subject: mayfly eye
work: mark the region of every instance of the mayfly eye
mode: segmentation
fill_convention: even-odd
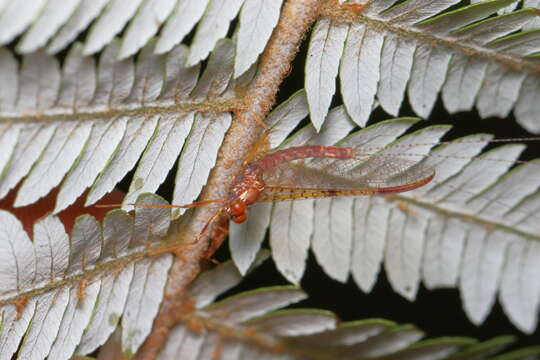
[[[230,219],[234,222],[239,224],[242,223],[247,220],[247,216],[244,212],[243,214],[236,216],[234,216]]]
[[[233,200],[230,204],[229,208],[229,212],[233,217],[237,217],[243,214],[245,214],[245,212],[247,208],[246,204],[242,201],[240,200]]]

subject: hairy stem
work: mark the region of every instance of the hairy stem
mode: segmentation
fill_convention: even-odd
[[[230,189],[230,185],[235,176],[242,171],[242,161],[255,145],[262,130],[261,123],[273,105],[280,84],[290,71],[290,66],[307,31],[318,16],[321,0],[287,0],[282,8],[279,23],[275,29],[260,60],[257,74],[243,96],[245,106],[235,112],[233,122],[222,145],[217,163],[210,176],[210,180],[202,194],[201,200],[222,199],[226,197]],[[135,359],[154,359],[166,342],[171,329],[178,321],[178,312],[185,300],[183,296],[187,287],[201,271],[201,262],[209,246],[211,229],[201,236],[201,231],[204,226],[219,209],[219,205],[214,204],[194,210],[194,214],[186,224],[175,228],[176,234],[187,245],[176,251],[176,258],[169,273],[164,299],[159,312],[154,322],[152,332],[136,354]]]

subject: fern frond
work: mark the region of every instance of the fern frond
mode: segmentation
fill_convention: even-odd
[[[395,156],[424,162],[435,169],[436,177],[432,183],[415,190],[390,197],[340,198],[256,204],[253,208],[254,215],[244,225],[231,224],[231,249],[233,258],[241,271],[247,268],[263,240],[266,226],[270,228],[270,243],[274,260],[280,272],[291,282],[298,283],[302,277],[310,245],[319,263],[332,278],[345,283],[350,273],[364,292],[372,290],[383,259],[388,278],[396,291],[410,300],[414,299],[421,279],[429,289],[441,287],[460,287],[466,313],[476,325],[484,321],[498,295],[508,316],[522,331],[531,332],[536,327],[540,288],[538,212],[540,205],[540,165],[537,160],[509,169],[523,150],[524,145],[506,145],[478,155],[491,138],[487,135],[474,135],[431,149],[451,127],[445,126],[428,127],[398,139],[398,137],[418,120],[409,118],[396,119],[376,124],[347,136],[354,124],[342,107],[331,110],[319,134],[311,125],[293,135],[280,146],[315,144],[352,146],[377,156]],[[269,134],[276,147],[286,136],[279,124],[286,124],[290,130],[299,122],[307,103],[305,93],[299,92],[268,117],[278,119],[276,134]]]
[[[9,52],[2,52],[2,60],[6,65],[1,70],[11,91],[6,93],[2,106],[4,120],[0,140],[3,148],[0,164],[3,175],[0,179],[0,197],[4,197],[24,177],[14,205],[25,206],[34,203],[62,182],[53,213],[62,211],[74,202],[87,188],[92,187],[85,202],[87,206],[94,203],[111,190],[138,161],[139,164],[124,203],[132,203],[140,193],[155,191],[164,180],[181,153],[174,202],[189,203],[197,197],[215,161],[218,149],[231,120],[226,105],[219,104],[229,100],[225,92],[232,74],[233,45],[229,40],[222,40],[216,49],[202,77],[198,79],[199,67],[185,67],[183,64],[189,52],[182,44],[167,56],[153,54],[153,43],[144,49],[135,67],[131,60],[116,60],[120,45],[118,41],[113,42],[101,56],[97,73],[92,57],[84,57],[81,45],[75,45],[68,55],[61,76],[57,61],[41,52],[26,56],[19,74],[16,70],[17,64]]]
[[[522,125],[531,131],[539,131],[532,112],[537,110],[525,97],[536,96],[537,69],[529,55],[536,53],[536,35],[527,49],[499,49],[490,47],[490,42],[521,29],[534,29],[539,23],[537,12],[527,7],[538,7],[538,0],[496,0],[461,2],[461,7],[445,13],[440,13],[461,1],[449,0],[430,4],[415,0],[393,6],[397,1],[371,1],[361,15],[353,17],[345,11],[340,11],[337,3],[328,6],[312,35],[310,55],[306,70],[306,87],[315,125],[319,129],[335,90],[335,81],[341,57],[341,89],[347,109],[357,124],[365,124],[376,94],[386,112],[397,116],[407,87],[411,104],[419,117],[428,117],[441,89],[446,108],[451,112],[471,109],[475,103],[483,117],[496,116],[506,117],[513,108]],[[94,54],[112,41],[129,22],[117,56],[122,59],[135,54],[163,27],[154,51],[159,54],[168,52],[176,45],[199,23],[186,62],[193,66],[207,57],[219,39],[225,37],[232,21],[240,15],[236,46],[235,77],[241,75],[257,60],[277,23],[282,1],[209,0],[205,1],[179,0],[131,1],[125,4],[123,0],[99,1],[77,0],[66,6],[60,1],[43,1],[27,4],[10,4],[0,11],[0,44],[7,44],[20,34],[24,34],[17,47],[20,53],[29,53],[46,46],[49,53],[54,54],[64,48],[95,19],[84,46],[84,54]],[[522,84],[525,77],[530,84]],[[399,64],[391,61],[399,58]],[[484,33],[489,28],[489,37]],[[496,12],[499,16],[489,17]],[[372,69],[381,67],[379,72]],[[493,93],[497,99],[492,101]]]
[[[417,0],[394,6],[396,1],[371,2],[361,15],[353,18],[345,12],[340,12],[337,3],[329,6],[313,33],[306,71],[306,86],[313,116],[314,125],[319,128],[335,91],[335,78],[340,67],[341,90],[347,109],[357,124],[365,124],[376,95],[385,111],[397,116],[407,88],[412,107],[419,116],[428,118],[440,90],[447,109],[451,112],[470,110],[475,103],[483,117],[496,116],[505,117],[513,108],[520,123],[529,130],[537,132],[539,128],[532,114],[536,109],[529,98],[536,95],[537,69],[529,55],[536,53],[535,35],[526,49],[499,49],[490,47],[491,42],[520,29],[533,29],[539,23],[537,13],[528,7],[538,7],[537,1],[497,0],[462,2],[460,8],[444,13],[440,13],[460,0],[448,0],[429,5]],[[42,1],[29,4],[9,4],[0,13],[0,43],[6,44],[19,34],[25,34],[16,48],[22,53],[29,53],[47,45],[48,53],[56,53],[67,45],[96,18],[84,46],[84,54],[96,53],[109,43],[129,22],[117,56],[126,58],[136,53],[163,27],[154,51],[161,54],[169,51],[177,44],[199,23],[186,61],[189,66],[207,58],[219,39],[225,37],[231,22],[241,13],[236,46],[235,78],[246,71],[262,52],[277,21],[282,1],[252,1],[234,0],[226,1],[158,0],[146,2],[132,1],[126,5],[122,0],[100,1],[79,0],[64,6],[60,1]],[[499,16],[489,17],[498,11]],[[391,59],[400,59],[398,64]]]
[[[158,359],[210,358],[223,359],[228,358],[309,359],[361,359],[374,357],[388,359],[456,359],[472,357],[482,359],[499,352],[514,341],[512,337],[499,337],[480,344],[469,338],[452,337],[423,340],[424,334],[412,325],[398,325],[390,321],[379,319],[369,319],[339,324],[335,315],[327,311],[312,309],[279,309],[307,298],[306,294],[294,286],[278,286],[247,291],[215,302],[213,301],[233,283],[228,280],[227,285],[216,289],[211,285],[222,284],[222,278],[238,273],[230,262],[200,276],[187,291],[185,308],[176,320],[180,323],[174,327],[168,340]],[[530,348],[500,356],[533,356],[539,354],[540,348]],[[204,288],[204,296],[200,295]]]
[[[266,119],[272,129],[269,139],[272,147],[315,143],[363,147],[382,157],[399,154],[430,163],[439,173],[435,184],[392,198],[312,200],[254,206],[248,224],[231,228],[233,258],[243,274],[253,262],[268,226],[274,259],[286,278],[296,283],[301,280],[310,246],[329,276],[344,282],[350,273],[363,290],[370,291],[383,261],[395,291],[413,300],[421,279],[429,287],[460,287],[467,313],[474,323],[482,323],[498,295],[510,319],[523,331],[530,332],[536,327],[540,288],[537,213],[539,208],[538,161],[508,170],[522,148],[516,145],[503,147],[476,159],[487,136],[473,137],[477,147],[462,139],[431,151],[431,147],[449,128],[431,127],[398,139],[416,120],[395,119],[347,136],[356,124],[364,124],[377,99],[389,113],[397,113],[407,88],[412,106],[419,115],[428,116],[440,90],[449,111],[468,109],[475,104],[483,116],[506,115],[512,110],[528,130],[538,131],[538,30],[525,30],[538,18],[535,11],[512,8],[511,0],[491,0],[439,14],[458,0],[427,2],[383,0],[371,2],[362,14],[353,17],[344,7],[326,8],[312,36],[306,93],[300,92]],[[90,187],[85,204],[93,204],[116,185],[138,162],[125,202],[125,210],[144,192],[157,190],[178,158],[173,204],[186,204],[197,198],[214,165],[233,110],[252,111],[232,94],[254,75],[247,71],[261,53],[276,22],[281,1],[206,0],[105,1],[79,0],[68,5],[43,0],[30,3],[0,3],[0,43],[22,36],[16,50],[25,54],[21,67],[8,50],[0,49],[0,102],[0,199],[19,185],[15,206],[28,206],[59,186],[54,213],[62,212]],[[73,352],[88,353],[99,347],[122,321],[121,341],[127,354],[136,351],[147,336],[160,302],[172,259],[169,255],[157,256],[154,250],[170,251],[172,245],[152,239],[164,237],[171,218],[169,210],[138,211],[135,221],[122,211],[109,213],[102,230],[95,219],[87,215],[78,219],[69,239],[56,216],[47,217],[35,226],[36,242],[32,243],[12,215],[2,213],[3,284],[0,294],[0,358],[9,358],[19,346],[21,358],[68,358]],[[277,313],[243,323],[283,341],[281,323],[302,325],[300,331],[322,323],[318,331],[332,329],[333,314],[317,312]],[[416,329],[391,325],[367,344],[357,344],[363,354],[394,357],[382,349],[400,351],[395,357],[413,357],[423,351],[405,347],[420,340]],[[207,338],[196,332],[200,313],[194,323],[183,324],[183,343],[208,350],[219,350],[223,342],[215,332]],[[74,44],[61,68],[56,58],[34,50],[44,46],[53,54],[67,45],[95,19],[84,45]],[[346,106],[328,111],[338,73]],[[287,136],[307,114],[310,103],[315,127],[306,127],[287,140]],[[241,11],[236,43],[221,39]],[[191,48],[176,44],[199,22]],[[451,340],[428,348],[451,352],[462,343]],[[256,98],[261,109],[269,107],[272,95]],[[276,86],[284,74],[271,70],[277,76],[263,84]],[[89,54],[103,49],[97,69]],[[198,63],[211,54],[200,79]],[[210,317],[227,323],[230,319],[222,312]],[[249,345],[246,353],[249,358],[262,351]],[[136,65],[128,56],[143,47]],[[491,345],[468,349],[475,356]],[[492,347],[505,345],[509,339],[497,339]],[[350,355],[358,348],[346,346],[343,353]],[[123,40],[113,39],[127,25]],[[164,21],[163,32],[151,40]],[[212,300],[218,292],[205,293]]]
[[[19,346],[19,358],[42,358],[69,359],[78,345],[80,353],[89,353],[105,342],[116,327],[121,316],[125,349],[133,351],[138,347],[150,330],[152,322],[161,301],[167,273],[173,258],[170,254],[153,257],[145,257],[166,236],[170,223],[170,210],[162,208],[146,208],[138,210],[135,219],[121,210],[112,211],[106,216],[102,228],[95,218],[89,215],[78,217],[69,238],[57,216],[47,216],[35,224],[33,242],[29,239],[18,220],[5,210],[0,213],[2,254],[5,258],[0,271],[4,279],[0,295],[2,326],[0,337],[0,358],[9,359]],[[153,194],[138,198],[144,203],[159,204],[164,201]]]
[[[52,215],[35,224],[33,245],[16,219],[7,212],[0,213],[2,247],[13,249],[9,257],[15,264],[5,262],[0,272],[16,282],[9,282],[11,288],[3,287],[0,311],[2,317],[1,348],[0,357],[8,359],[19,346],[18,358],[42,358],[69,359],[73,353],[88,354],[106,341],[122,319],[121,342],[124,354],[133,354],[147,335],[160,302],[167,273],[172,261],[171,255],[151,256],[163,241],[170,223],[169,209],[141,207],[134,218],[120,210],[111,211],[106,217],[102,229],[95,219],[87,215],[79,217],[69,238],[59,220]],[[403,358],[434,357],[441,358],[471,356],[482,358],[500,351],[514,340],[508,337],[497,338],[481,344],[466,338],[444,338],[420,341],[424,333],[409,325],[401,326],[385,320],[365,320],[338,325],[336,315],[322,310],[276,310],[304,299],[306,295],[295,286],[265,288],[243,293],[215,302],[216,298],[241,282],[242,277],[231,261],[200,276],[187,290],[184,306],[174,320],[179,323],[172,331],[158,359],[167,359],[197,354],[203,358],[247,355],[252,356],[307,358],[345,359],[384,356]],[[149,193],[137,201],[143,204],[164,204],[163,200]],[[512,358],[536,355],[539,349],[531,348],[508,354]],[[259,265],[267,256],[263,252],[252,265]]]
[[[395,5],[396,1],[371,1],[360,15],[350,14],[331,6],[312,32],[306,67],[306,89],[314,126],[319,129],[325,117],[335,91],[335,79],[339,69],[341,92],[346,109],[354,121],[361,126],[365,125],[376,97],[384,110],[397,116],[407,89],[409,102],[419,117],[428,118],[441,91],[445,108],[452,113],[471,109],[475,103],[481,117],[507,117],[512,108],[519,123],[529,131],[540,132],[540,126],[535,116],[538,112],[538,67],[533,56],[540,50],[538,44],[540,33],[535,30],[521,30],[538,17],[538,11],[528,8],[512,10],[518,2],[511,0],[490,0],[462,6],[454,10],[442,12],[460,0],[448,0],[435,2],[409,1]],[[491,16],[498,11],[502,14],[497,16]]]
[[[73,0],[67,4],[58,0],[41,0],[25,4],[9,3],[0,8],[0,45],[9,44],[15,37],[23,35],[16,47],[19,53],[28,54],[43,48],[50,54],[55,54],[69,45],[82,31],[89,30],[83,49],[83,54],[88,55],[98,53],[107,45],[114,41],[114,37],[126,28],[116,56],[120,59],[125,59],[135,54],[150,42],[152,38],[161,31],[154,50],[157,54],[163,54],[172,50],[199,23],[188,57],[184,59],[190,67],[207,58],[219,40],[226,37],[231,22],[240,15],[240,24],[237,30],[238,37],[236,53],[235,78],[246,72],[262,52],[277,22],[283,0],[264,1],[242,0],[153,0],[149,1],[99,0]]]

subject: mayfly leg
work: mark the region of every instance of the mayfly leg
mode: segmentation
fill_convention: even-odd
[[[224,203],[226,200],[206,200],[204,201],[196,202],[184,205],[162,204],[139,204],[135,203],[126,205],[137,207],[176,208],[180,208],[187,209],[202,206],[213,203]],[[221,206],[218,210],[205,224],[196,238],[185,245],[192,245],[198,242],[208,230],[210,226],[219,216],[224,211],[225,207]],[[217,240],[211,239],[208,250],[205,253],[205,258],[207,258],[211,261],[216,262],[210,258],[211,254],[221,245],[227,233],[225,235],[217,238]],[[172,252],[178,248],[178,246],[172,247],[174,248],[158,249],[152,255],[157,255],[169,252]],[[105,205],[96,205],[94,206],[102,208],[119,207],[123,204],[107,204]]]

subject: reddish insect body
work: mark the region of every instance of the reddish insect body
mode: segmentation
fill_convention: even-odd
[[[242,174],[234,180],[232,190],[226,203],[225,209],[232,221],[239,223],[246,221],[248,207],[257,201],[270,201],[289,200],[302,198],[327,197],[353,195],[369,195],[379,193],[391,193],[407,191],[417,188],[429,182],[435,174],[433,169],[425,167],[417,167],[411,172],[412,164],[405,160],[372,156],[372,158],[362,157],[357,148],[314,145],[307,145],[275,151],[246,165]],[[355,160],[364,164],[350,163]]]

